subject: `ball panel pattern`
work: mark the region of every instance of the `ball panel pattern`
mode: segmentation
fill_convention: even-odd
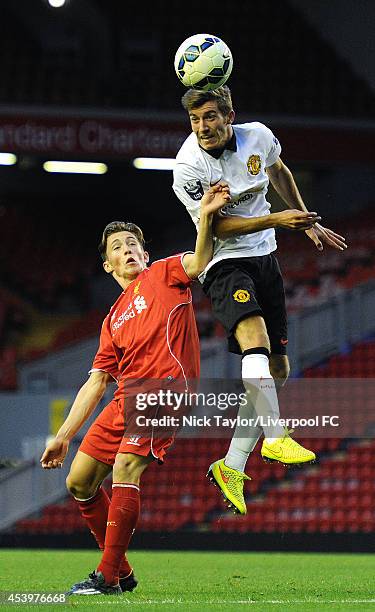
[[[177,51],[174,64],[176,73],[180,81],[187,87],[206,90],[212,90],[224,84],[231,74],[233,63],[232,55],[227,45],[218,37],[206,34],[199,34],[190,37],[183,42]]]

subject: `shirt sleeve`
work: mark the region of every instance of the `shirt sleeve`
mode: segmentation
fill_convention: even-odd
[[[157,261],[152,264],[151,269],[157,278],[170,287],[176,286],[183,287],[188,287],[192,283],[192,279],[186,273],[183,263],[183,257],[188,252],[177,254]]]
[[[92,367],[89,372],[89,374],[96,371],[103,371],[111,375],[117,383],[119,378],[118,364],[112,342],[110,327],[110,314],[104,319],[101,331],[99,347],[94,359]]]
[[[174,171],[173,189],[176,195],[186,208],[196,226],[199,222],[200,206],[200,202],[203,196],[204,192],[208,190],[210,186],[207,178],[195,168],[184,163],[178,163],[177,161]]]
[[[281,146],[278,140],[274,135],[270,129],[265,126],[266,131],[267,145],[268,153],[266,159],[266,168],[274,164],[280,155],[281,151]]]

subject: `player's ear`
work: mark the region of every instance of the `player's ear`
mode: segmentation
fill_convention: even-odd
[[[149,262],[150,256],[149,258],[149,253],[146,251],[144,251],[144,260],[147,265]]]
[[[106,272],[110,274],[113,272],[113,268],[110,263],[107,260],[103,262],[103,267],[105,271]]]
[[[232,124],[234,120],[235,116],[235,111],[233,110],[231,110],[227,116],[227,122],[228,124]]]

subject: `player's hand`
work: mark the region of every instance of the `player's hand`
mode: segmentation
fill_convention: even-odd
[[[211,187],[207,192],[205,192],[201,200],[201,214],[213,215],[230,202],[231,198],[228,184],[221,182]]]
[[[67,454],[69,446],[69,441],[64,439],[55,438],[48,443],[44,452],[40,460],[42,468],[47,469],[52,469],[61,468],[64,460]]]
[[[278,213],[274,213],[276,223],[276,227],[279,227],[292,230],[308,230],[314,227],[317,222],[321,220],[321,217],[315,212],[306,211],[302,211],[295,209],[289,209]]]
[[[323,251],[323,242],[335,249],[343,251],[347,248],[345,238],[337,234],[328,228],[323,227],[317,222],[312,229],[306,230],[307,235],[314,243],[318,250]]]

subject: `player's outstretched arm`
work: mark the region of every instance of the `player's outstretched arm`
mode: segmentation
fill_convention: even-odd
[[[210,188],[203,196],[201,200],[199,225],[194,254],[189,253],[184,256],[183,263],[188,276],[193,279],[197,278],[207,265],[212,258],[213,254],[213,233],[212,229],[213,217],[222,207],[229,203],[230,199],[229,186],[225,183],[218,183]]]
[[[80,389],[75,399],[68,416],[53,440],[48,443],[44,452],[40,460],[41,466],[45,469],[50,469],[61,468],[68,451],[70,441],[93,412],[100,400],[103,396],[108,384],[113,381],[113,378],[105,372],[100,371],[92,373],[87,381]]]
[[[235,236],[254,233],[272,228],[282,228],[292,230],[306,230],[311,228],[321,219],[316,212],[296,210],[286,210],[276,213],[274,213],[260,217],[251,217],[251,218],[235,216],[231,215],[227,217],[216,215],[214,219],[213,229],[214,235],[222,240]]]
[[[312,212],[307,210],[300,195],[292,175],[279,157],[274,164],[267,168],[267,172],[274,187],[286,203],[293,210],[288,210],[259,217],[244,217],[233,215],[216,215],[214,221],[213,234],[220,239],[224,240],[234,236],[249,234],[273,228],[281,227],[286,229],[295,230],[307,230],[312,228],[320,219],[316,212]]]
[[[307,212],[307,209],[300,194],[292,173],[279,157],[276,162],[267,169],[267,173],[274,188],[289,208],[291,208]],[[314,227],[305,229],[307,235],[314,243],[319,250],[323,250],[323,242],[332,247],[342,251],[347,248],[345,238],[337,234],[328,228],[323,227],[319,223],[315,223]]]

